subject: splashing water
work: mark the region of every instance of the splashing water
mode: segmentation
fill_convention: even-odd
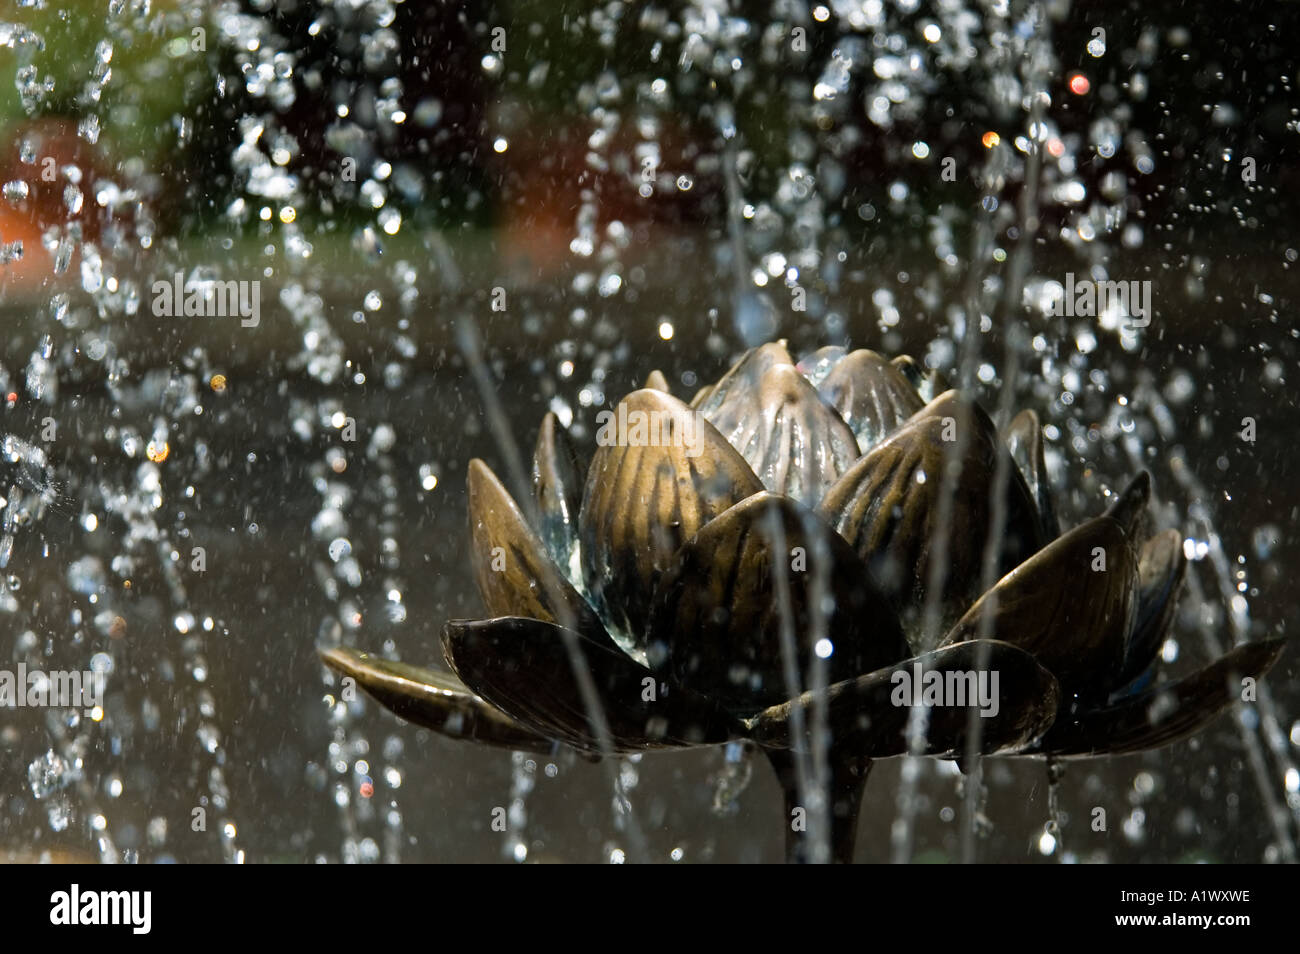
[[[1297,129],[1295,116],[1255,103],[1266,84],[1293,96],[1295,71],[1266,61],[1220,69],[1191,55],[1211,13],[1115,11],[1101,38],[1082,4],[775,3],[759,18],[724,0],[696,0],[677,11],[598,4],[575,15],[517,10],[508,22],[376,0],[289,11],[185,1],[167,7],[110,2],[106,18],[68,28],[40,4],[20,6],[0,28],[12,144],[0,162],[0,303],[9,333],[0,356],[0,617],[0,670],[103,672],[103,704],[14,710],[1,726],[0,850],[73,849],[103,861],[221,860],[680,859],[714,820],[747,824],[774,860],[783,828],[742,746],[694,764],[703,795],[664,809],[659,783],[693,778],[690,759],[602,759],[602,765],[478,751],[402,726],[317,664],[313,646],[379,646],[387,657],[440,666],[440,621],[479,613],[466,570],[461,473],[474,455],[502,462],[520,502],[531,500],[521,447],[547,409],[589,446],[595,413],[661,367],[676,393],[690,395],[741,349],[781,335],[799,352],[832,342],[908,354],[964,387],[1004,424],[1016,407],[1035,407],[1047,428],[1047,466],[1066,526],[1096,512],[1141,467],[1154,476],[1153,523],[1183,532],[1191,571],[1164,660],[1172,666],[1281,629],[1300,609],[1287,584],[1295,560],[1296,456],[1279,433],[1291,412],[1295,251],[1275,230],[1286,187],[1268,160]],[[1181,750],[1080,765],[1048,785],[1045,828],[1022,806],[1041,785],[1041,767],[966,757],[958,811],[941,812],[952,774],[911,756],[876,768],[868,794],[875,823],[859,858],[1020,859],[1027,837],[1041,858],[1295,860],[1300,827],[1300,733],[1285,659],[1277,680]],[[816,860],[829,858],[825,707],[814,707],[795,766]],[[811,634],[783,634],[787,675],[827,634],[821,612]],[[1088,305],[1076,290],[1101,282],[1134,283],[1133,295]],[[1072,824],[1068,857],[1060,818],[1093,819],[1103,807],[1120,837]],[[908,742],[920,752],[928,714],[916,706]],[[604,716],[589,684],[583,702],[599,737]],[[827,670],[814,652],[810,688],[824,688]],[[1257,17],[1240,32],[1265,39],[1273,27]],[[489,824],[493,806],[507,808],[504,833]],[[744,857],[722,842],[713,857]]]

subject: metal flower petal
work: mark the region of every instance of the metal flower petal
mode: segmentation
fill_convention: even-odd
[[[1053,542],[1005,576],[969,609],[942,641],[945,645],[969,640],[979,635],[982,615],[992,612],[987,635],[1029,651],[1056,676],[1065,692],[1103,698],[1118,680],[1136,609],[1137,556],[1122,525],[1105,514],[1088,521]]]
[[[1150,677],[1157,662],[1156,657],[1176,617],[1177,599],[1186,575],[1187,560],[1183,550],[1183,537],[1179,531],[1171,529],[1157,535],[1143,544],[1139,553],[1138,570],[1138,602],[1135,622],[1126,653],[1124,665],[1118,681],[1120,685]]]
[[[957,758],[965,754],[972,707],[981,711],[981,754],[1014,753],[1031,744],[1048,730],[1056,715],[1060,695],[1054,677],[1029,654],[1009,644],[994,640],[972,640],[928,652],[866,675],[830,686],[826,694],[828,726],[838,753],[876,759],[904,755],[909,751],[906,730],[911,708],[936,694],[947,704],[931,705],[924,746],[920,754]],[[750,735],[763,746],[787,747],[793,744],[791,721],[795,707],[804,709],[805,724],[811,724],[816,694],[808,692],[793,700],[767,709],[754,720]]]
[[[707,416],[712,416],[726,403],[730,401],[741,406],[755,406],[762,376],[771,368],[782,365],[794,365],[793,360],[787,349],[784,341],[768,342],[748,351],[716,382],[709,387],[706,395],[703,390],[695,397],[699,402],[698,409]]]
[[[566,622],[589,635],[604,633],[604,628],[593,610],[559,570],[509,494],[489,467],[480,459],[470,461],[467,480],[473,562],[478,588],[491,615],[525,616],[551,622]]]
[[[927,379],[927,375],[922,366],[913,358],[909,355],[899,355],[889,360],[891,364],[898,369],[919,393]],[[932,394],[929,398],[924,398],[927,402],[933,399],[938,394]]]
[[[720,382],[713,395],[701,407],[701,412],[742,455],[768,490],[786,495],[813,507],[837,477],[850,467],[860,453],[854,432],[790,361],[780,362],[774,353],[758,349],[738,365],[739,373]]]
[[[1024,410],[1013,419],[1005,432],[1005,440],[1035,502],[1044,537],[1051,540],[1060,534],[1060,529],[1046,467],[1042,428],[1037,414],[1032,410]]]
[[[655,369],[647,377],[644,387],[648,389],[658,390],[667,393],[672,393],[666,378],[661,371]]]
[[[1159,747],[1186,737],[1202,729],[1242,696],[1243,678],[1260,679],[1276,662],[1287,644],[1284,637],[1242,644],[1202,669],[1185,678],[1157,686],[1111,704],[1075,714],[1064,713],[1030,752],[1060,758],[1081,758],[1132,753]]]
[[[863,561],[816,514],[788,498],[762,493],[733,506],[682,546],[659,581],[652,607],[648,655],[651,666],[679,684],[709,693],[736,710],[750,713],[791,695],[786,679],[782,632],[786,626],[796,645],[797,693],[808,684],[806,670],[812,658],[811,633],[824,632],[828,641],[821,651],[835,682],[904,658],[909,650],[894,612],[872,582]],[[818,629],[813,617],[819,604],[828,608]]]
[[[402,719],[451,737],[487,743],[512,749],[548,753],[554,750],[555,742],[532,731],[481,699],[452,674],[385,659],[346,648],[319,650],[323,662],[342,676],[351,678],[372,697]]]
[[[635,648],[643,642],[651,596],[658,577],[683,542],[732,505],[764,489],[743,458],[703,417],[669,394],[645,388],[628,395],[606,423],[612,425],[608,438],[598,434],[599,447],[591,464],[579,519],[579,534],[585,585],[612,632],[624,645]],[[635,421],[645,421],[645,430],[639,436],[631,431]],[[619,441],[620,421],[627,422],[627,430]]]
[[[818,386],[818,390],[828,404],[836,410],[853,431],[859,449],[863,454],[896,431],[902,424],[924,407],[925,403],[911,382],[899,368],[872,350],[858,349],[846,355],[832,367]]]
[[[825,378],[846,355],[845,348],[838,346],[825,346],[801,358],[796,365],[797,370],[815,387],[819,387]]]
[[[566,429],[561,425],[554,413],[547,413],[540,428],[533,464],[533,483],[539,509],[539,533],[551,557],[567,577],[577,544],[577,520],[583,489],[583,475],[578,456]]]
[[[601,739],[591,719],[574,666],[570,648],[580,657],[577,661],[590,675],[608,730],[611,751],[618,752],[722,743],[740,731],[739,725],[713,701],[676,686],[667,686],[622,652],[575,633],[566,634],[557,626],[532,619],[503,618],[486,620],[448,622],[443,633],[444,652],[459,677],[477,693],[540,736],[556,739],[585,752],[600,753]]]
[[[906,355],[898,355],[889,362],[900,370],[918,392],[923,400],[928,403],[951,388],[945,378],[936,370],[926,371],[913,357]]]
[[[1151,478],[1149,472],[1144,470],[1138,473],[1120,493],[1116,495],[1106,514],[1121,524],[1132,540],[1140,540],[1150,535],[1147,529],[1150,519],[1148,508],[1151,492]]]
[[[914,416],[897,432],[861,459],[830,489],[818,509],[867,562],[872,574],[898,606],[914,650],[923,650],[919,628],[937,535],[946,533],[950,544],[944,559],[946,573],[939,601],[943,626],[951,625],[978,595],[984,546],[989,532],[991,512],[990,489],[999,453],[1005,453],[986,414],[950,390]],[[1007,570],[1038,549],[1040,541],[1035,511],[1024,482],[1013,469],[1007,488],[1007,518],[999,564]],[[959,432],[966,434],[966,444],[947,526],[941,524],[940,498],[945,464]]]

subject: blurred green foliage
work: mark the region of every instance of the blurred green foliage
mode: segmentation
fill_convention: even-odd
[[[208,60],[213,46],[210,25],[202,22],[203,8],[167,0],[146,4],[81,0],[68,4],[6,2],[0,6],[0,20],[30,30],[39,40],[13,44],[9,50],[0,51],[0,71],[9,81],[0,83],[0,127],[12,140],[15,130],[34,119],[64,119],[78,121],[92,115],[99,117],[99,149],[115,165],[128,158],[139,157],[152,167],[164,152],[176,150],[188,104],[211,96],[216,74]]]

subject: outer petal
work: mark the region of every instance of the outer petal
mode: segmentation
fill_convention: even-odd
[[[1030,652],[1056,676],[1066,694],[1077,693],[1092,698],[1103,698],[1117,683],[1136,609],[1137,556],[1122,526],[1108,515],[1091,519],[1053,542],[1001,579],[995,587],[977,601],[945,637],[944,645],[972,639],[979,631],[980,618],[991,601],[996,603],[990,635]]]
[[[825,627],[834,647],[828,661],[831,682],[851,677],[905,657],[909,650],[894,612],[875,586],[858,555],[816,515],[790,499],[763,493],[737,504],[702,529],[676,553],[657,586],[651,614],[649,656],[651,666],[679,684],[707,693],[738,711],[750,713],[790,696],[784,674],[782,644],[783,610],[777,588],[780,576],[786,579],[789,617],[798,649],[801,690],[806,685],[814,602],[822,591],[813,589],[824,580],[825,592],[833,601]]]
[[[341,675],[353,678],[366,692],[399,717],[451,737],[493,744],[513,749],[547,753],[554,749],[554,742],[528,729],[475,695],[458,679],[450,674],[384,659],[350,649],[336,648],[319,651],[323,662]]]
[[[778,362],[771,352],[757,349],[721,381],[713,394],[701,406],[701,411],[742,455],[769,491],[788,495],[812,507],[834,481],[860,454],[855,436],[838,413],[830,407],[791,362]]]
[[[873,351],[862,349],[852,352],[836,363],[818,386],[818,390],[828,404],[836,410],[853,431],[860,451],[864,454],[895,431],[914,414],[922,409],[925,403],[902,370]]]
[[[1042,429],[1037,414],[1032,410],[1024,410],[1013,419],[1005,434],[1006,442],[1035,502],[1045,539],[1053,539],[1061,533],[1046,468]]]
[[[919,679],[922,690],[933,679],[942,678],[946,703],[967,703],[931,706],[924,755],[961,758],[965,751],[971,704],[990,714],[982,720],[980,751],[984,754],[1014,752],[1032,743],[1051,726],[1060,699],[1055,678],[1027,653],[1000,641],[969,641],[935,650],[867,675],[829,687],[827,697],[829,727],[838,750],[870,758],[887,758],[908,753],[905,734],[910,712],[911,691]],[[797,699],[765,710],[752,724],[751,736],[762,745],[781,748],[791,746],[790,716],[796,705],[806,709],[805,722],[811,719],[815,696],[810,691]],[[984,674],[985,699],[979,700],[978,679]],[[967,674],[975,674],[974,697]],[[958,686],[967,694],[958,697]]]
[[[941,529],[939,507],[943,471],[952,437],[962,428],[968,437],[953,503],[944,587],[940,596],[944,625],[950,625],[978,595],[984,548],[990,522],[990,488],[999,453],[1005,453],[987,416],[974,405],[964,405],[952,390],[932,402],[852,467],[828,492],[819,509],[836,530],[864,557],[877,580],[893,598],[914,640],[930,570],[933,541]],[[1039,547],[1038,526],[1027,488],[1013,467],[1007,491],[1008,512],[1000,565],[1008,570]]]
[[[604,628],[592,609],[560,572],[506,490],[488,466],[479,459],[470,461],[468,473],[468,498],[473,561],[478,587],[489,612],[494,615],[518,615],[551,622],[569,621],[587,635],[604,635]]]
[[[1243,677],[1259,678],[1273,666],[1285,647],[1286,639],[1280,638],[1242,644],[1210,665],[1181,680],[1160,685],[1107,706],[1075,714],[1061,714],[1049,732],[1031,749],[1031,753],[1066,758],[1080,758],[1137,752],[1169,744],[1199,731],[1241,696]]]
[[[1183,551],[1183,537],[1179,531],[1171,529],[1157,535],[1146,542],[1140,550],[1138,568],[1138,604],[1133,631],[1128,643],[1123,670],[1118,681],[1122,685],[1139,678],[1156,664],[1156,657],[1175,619],[1177,602],[1186,574],[1187,561]]]
[[[591,726],[563,633],[558,626],[530,619],[503,618],[492,620],[448,622],[443,633],[444,650],[451,665],[470,688],[539,735],[559,740],[586,752],[600,752],[597,734]],[[611,735],[613,751],[622,752],[724,742],[740,729],[715,703],[681,688],[658,683],[652,674],[616,649],[610,649],[577,634],[571,634],[591,676]]]
[[[539,505],[540,526],[538,530],[550,556],[567,577],[577,542],[577,522],[583,487],[583,475],[578,456],[567,432],[553,413],[548,413],[543,420],[534,457],[533,472],[534,491]]]
[[[630,646],[642,644],[655,582],[681,544],[711,520],[737,502],[764,489],[739,453],[702,417],[671,395],[643,388],[623,399],[628,421],[634,412],[641,412],[660,422],[657,443],[608,442],[599,447],[591,464],[579,520],[582,570],[588,591],[617,636]],[[625,412],[617,410],[614,421]]]

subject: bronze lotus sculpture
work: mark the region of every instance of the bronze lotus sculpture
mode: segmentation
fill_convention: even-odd
[[[1048,484],[1039,419],[1024,410],[1000,436],[985,412],[905,357],[888,360],[871,351],[825,348],[796,363],[782,342],[756,347],[688,405],[671,395],[661,374],[598,418],[597,449],[585,474],[567,433],[551,413],[543,421],[534,459],[532,496],[521,507],[482,460],[470,462],[468,480],[472,560],[489,619],[447,622],[441,639],[450,675],[341,648],[322,649],[323,660],[401,717],[452,736],[543,753],[562,743],[594,756],[751,740],[769,756],[794,812],[801,796],[796,760],[812,750],[813,729],[822,730],[833,806],[827,813],[834,859],[851,860],[860,793],[871,761],[909,753],[954,759],[991,754],[1067,759],[1146,750],[1195,733],[1239,697],[1242,677],[1260,677],[1281,655],[1282,640],[1246,643],[1181,681],[1156,681],[1160,649],[1172,625],[1186,564],[1179,532],[1144,534],[1150,479],[1143,472],[1100,514],[1061,535]],[[799,834],[787,836],[793,858],[801,857]],[[909,726],[919,704],[927,718]]]

